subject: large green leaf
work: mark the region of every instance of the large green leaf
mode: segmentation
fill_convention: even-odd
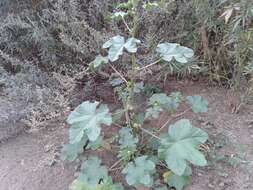
[[[178,121],[173,125],[169,126],[168,135],[164,137],[161,137],[161,144],[158,150],[159,157],[165,160],[168,167],[172,172],[179,176],[183,175],[188,165],[187,161],[195,165],[200,166],[206,166],[207,162],[204,155],[198,150],[198,146],[207,141],[208,137],[207,133],[198,128],[193,127],[188,119],[183,119]]]
[[[78,179],[80,181],[86,182],[88,184],[92,186],[96,186],[99,182],[99,181],[103,179],[107,179],[108,177],[108,172],[105,166],[101,166],[101,160],[100,160],[96,157],[91,157],[82,164],[80,173]]]
[[[123,54],[123,51],[125,47],[127,51],[131,53],[135,53],[137,50],[137,44],[141,42],[138,39],[134,38],[129,38],[126,43],[125,40],[126,39],[122,36],[118,35],[113,37],[112,38],[103,44],[102,48],[109,48],[108,56],[109,60],[113,62],[119,59],[119,56]]]
[[[171,61],[174,59],[178,62],[184,64],[188,62],[190,58],[192,58],[194,55],[194,53],[192,49],[179,45],[181,44],[173,43],[162,43],[157,46],[157,50],[156,50],[160,55],[163,60],[166,61],[170,62]]]
[[[126,180],[129,185],[133,186],[138,187],[142,185],[149,187],[151,187],[153,183],[153,179],[151,175],[155,172],[155,165],[153,161],[149,160],[147,156],[143,156],[135,158],[134,162],[131,162],[127,164],[127,166],[123,169],[122,173],[125,174],[126,174]]]
[[[208,101],[206,101],[203,97],[198,95],[193,95],[195,96],[188,96],[187,99],[188,104],[190,104],[192,109],[195,113],[203,113],[208,111]]]
[[[132,129],[128,128],[129,127],[126,127],[122,128],[119,132],[119,137],[120,137],[119,141],[120,147],[121,149],[126,148],[135,148],[137,143],[138,143],[138,138],[133,136]]]
[[[79,142],[80,142],[84,135],[87,135],[89,140],[91,141],[95,141],[99,137],[101,130],[100,125],[102,124],[111,125],[112,121],[112,119],[107,106],[103,104],[98,107],[99,103],[97,102],[91,103],[93,102],[85,101],[74,110],[69,116],[67,120],[67,122],[71,125],[70,132],[70,144],[75,144]]]

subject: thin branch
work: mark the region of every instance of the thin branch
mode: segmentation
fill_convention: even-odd
[[[158,137],[160,139],[157,135],[169,124],[172,120],[177,118],[183,115],[189,111],[190,109],[191,111],[190,107],[189,109],[187,109],[184,111],[174,116],[173,116],[166,121],[159,129],[153,136],[152,134],[152,136],[149,140],[149,141],[153,139],[154,137],[157,138]]]
[[[150,64],[138,69],[138,71],[140,71],[148,68],[160,62],[162,60],[160,59]]]
[[[113,164],[109,169],[109,171],[113,171],[113,168],[117,166],[123,159],[122,157],[121,159],[120,159]]]
[[[173,116],[166,121],[159,129],[156,133],[156,134],[162,131],[172,120],[177,118],[183,115],[192,109],[189,109],[191,108],[187,109],[184,111],[174,116]]]
[[[152,138],[157,138],[155,139],[161,140],[159,137],[147,130],[141,127],[139,127],[142,131],[152,136]]]
[[[128,25],[125,19],[124,18],[123,16],[122,18],[123,22],[130,33],[132,32],[132,31]]]
[[[124,76],[118,71],[117,70],[113,65],[109,63],[110,67],[118,74],[123,81],[127,84],[128,82]]]

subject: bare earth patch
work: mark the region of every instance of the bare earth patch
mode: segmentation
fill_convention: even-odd
[[[198,116],[189,112],[183,116],[192,120],[196,127],[200,127],[209,133],[211,140],[216,142],[217,148],[210,147],[210,155],[217,155],[213,158],[209,158],[210,162],[210,166],[203,168],[199,168],[195,169],[191,184],[185,190],[253,190],[253,105],[242,106],[238,114],[232,113],[231,106],[236,98],[228,90],[210,87],[203,83],[194,83],[187,81],[183,82],[168,82],[165,89],[167,93],[174,91],[180,91],[185,95],[199,94],[208,99],[210,104],[208,113],[204,115]],[[54,127],[47,127],[42,130],[32,131],[27,134],[22,134],[18,136],[0,144],[0,190],[66,190],[74,177],[74,166],[63,162],[59,160],[59,152],[62,144],[67,141],[68,129],[66,126],[60,126],[56,123]],[[112,163],[112,156],[102,155],[104,163]],[[166,118],[162,118],[158,123],[163,124]],[[237,162],[231,162],[241,156],[242,158]],[[111,130],[107,126],[106,130]],[[171,123],[175,122],[174,119]]]

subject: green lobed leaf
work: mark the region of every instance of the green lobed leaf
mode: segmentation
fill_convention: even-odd
[[[110,79],[110,84],[114,87],[119,86],[125,82],[120,78],[115,78],[111,80]]]
[[[195,165],[200,166],[206,166],[207,162],[204,155],[198,150],[198,146],[203,143],[208,139],[208,134],[200,129],[192,126],[189,120],[185,119],[181,119],[174,124],[169,127],[168,134],[166,137],[161,137],[161,144],[159,150],[158,148],[159,157],[165,160],[168,167],[172,172],[179,176],[183,175],[188,165],[187,161]]]
[[[169,96],[168,96],[164,93],[158,93],[154,94],[149,98],[148,105],[149,106],[146,111],[145,118],[154,117],[152,118],[157,118],[161,112],[165,109],[169,110],[174,111],[178,108],[179,104],[181,101],[181,93],[173,93]]]
[[[103,142],[103,136],[99,136],[96,140],[92,142],[93,141],[89,142],[89,143],[87,147],[87,149],[97,150],[98,149],[102,146]]]
[[[173,174],[169,179],[167,182],[169,186],[177,188],[175,189],[178,190],[183,190],[184,187],[189,184],[189,182],[191,178],[190,176],[180,176]]]
[[[128,38],[128,39],[124,46],[129,53],[136,53],[137,51],[137,44],[141,43],[140,40],[137,39],[132,37],[133,38]]]
[[[99,137],[101,130],[100,125],[101,127],[101,124],[111,125],[112,121],[112,118],[109,112],[108,106],[103,104],[99,106],[98,107],[99,103],[98,102],[94,102],[94,103],[87,101],[85,101],[80,105],[72,112],[71,113],[68,118],[67,121],[71,126],[70,131],[70,144],[74,144],[80,142],[84,135],[87,135],[89,140],[91,141],[95,141]]]
[[[158,115],[164,110],[159,106],[155,106],[157,105],[150,107],[146,109],[145,118],[146,119],[152,117],[156,119],[160,116]]]
[[[150,98],[148,103],[149,105],[153,105],[157,104],[166,109],[176,110],[178,106],[180,101],[179,101],[178,97],[173,98],[175,97],[168,96],[164,93],[156,93],[158,94],[153,94]]]
[[[68,144],[64,145],[61,151],[61,159],[64,160],[73,161],[77,158],[78,154],[79,154],[83,152],[83,148],[87,142],[88,138],[87,136],[84,136],[81,141],[78,142],[73,144]]]
[[[94,186],[92,185],[90,185],[86,182],[78,180],[74,180],[70,187],[71,190],[123,190],[123,186],[119,183],[114,184],[111,177],[109,177],[105,179],[100,183]]]
[[[118,183],[114,184],[111,177],[106,178],[108,179],[103,180],[101,184],[99,184],[99,186],[98,190],[122,190],[124,189],[122,185],[123,184]]]
[[[109,48],[108,56],[109,60],[113,62],[119,59],[119,56],[123,54],[124,44],[125,46],[125,41],[124,37],[123,37],[119,35],[112,37],[111,39],[103,44],[102,48]]]
[[[187,167],[183,175],[182,176],[178,176],[178,175],[171,173],[173,174],[169,175],[166,179],[164,179],[167,184],[171,187],[177,188],[175,189],[178,190],[183,190],[184,187],[189,184],[190,180],[191,180],[191,176],[192,172],[190,167]]]
[[[193,95],[195,96],[188,96],[187,99],[188,105],[189,103],[192,109],[195,113],[203,113],[208,111],[208,101],[206,101],[203,97],[198,95]]]
[[[108,178],[108,172],[105,166],[101,166],[101,160],[96,157],[91,157],[82,164],[80,173],[78,179],[80,181],[86,182],[88,184],[95,187],[99,182],[100,180]]]
[[[178,62],[184,64],[188,62],[194,55],[194,53],[192,49],[179,45],[181,44],[173,43],[163,43],[158,45],[156,50],[160,55],[163,60],[166,61],[170,62],[171,61],[174,59]]]
[[[142,157],[138,157],[132,162],[128,163],[126,167],[123,169],[122,173],[125,174],[126,174],[126,179],[127,183],[131,186],[139,187],[139,186],[143,185],[147,187],[151,187],[153,183],[153,179],[151,175],[155,172],[155,165],[153,161],[149,160],[147,156],[140,156]]]
[[[113,13],[114,14],[110,17],[114,19],[123,18],[128,15],[128,13],[123,11],[120,11]]]
[[[120,137],[119,141],[120,147],[121,149],[129,147],[127,148],[135,148],[137,143],[138,143],[138,138],[133,136],[132,129],[127,127],[122,128],[119,132],[119,137]]]
[[[90,67],[95,68],[95,69],[102,65],[103,64],[107,64],[109,62],[108,57],[104,57],[101,55],[97,55],[99,56],[96,56],[95,60],[90,63]]]
[[[127,51],[131,53],[135,53],[137,50],[137,44],[141,41],[135,38],[129,38],[126,43],[125,40],[126,39],[122,36],[118,35],[113,37],[112,38],[103,44],[102,48],[107,49],[105,48],[109,48],[108,55],[109,60],[113,62],[119,59],[119,56],[123,54],[123,51],[125,47]]]

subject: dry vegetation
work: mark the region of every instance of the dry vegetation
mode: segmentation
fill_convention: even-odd
[[[100,49],[103,43],[117,34],[125,36],[128,31],[123,22],[111,19],[111,15],[120,1],[114,0],[26,0],[21,2],[17,0],[1,0],[0,6],[0,142],[18,134],[23,131],[42,128],[54,121],[58,121],[62,125],[70,111],[86,99],[99,100],[104,100],[115,103],[112,107],[116,107],[120,102],[109,100],[108,96],[116,99],[109,82],[112,77],[117,75],[115,70],[109,69],[89,70],[90,63],[98,53],[105,55],[105,51]],[[156,66],[149,70],[145,70],[140,74],[140,78],[155,85],[165,87],[168,78],[179,79],[186,78],[193,80],[205,79],[210,84],[231,89],[237,98],[236,102],[231,100],[233,112],[238,113],[242,107],[253,104],[253,2],[249,0],[182,0],[178,1],[168,0],[162,0],[167,5],[162,8],[153,8],[149,10],[141,9],[135,36],[143,42],[138,50],[139,56],[136,62],[141,68],[154,61],[156,45],[162,42],[175,42],[194,49],[195,57],[188,66],[178,68],[170,65]],[[127,65],[131,60],[130,56],[124,55],[115,69],[125,76],[129,75],[129,69]]]

